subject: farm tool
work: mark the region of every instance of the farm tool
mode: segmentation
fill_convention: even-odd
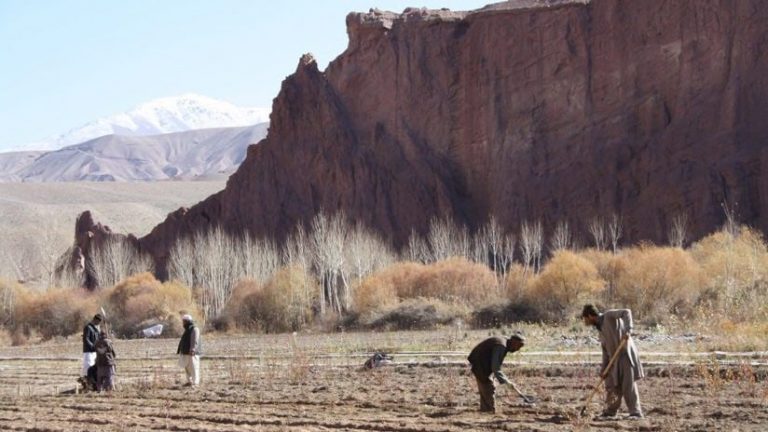
[[[616,360],[629,339],[629,335],[625,334],[622,338],[618,346],[610,359],[608,364],[605,369],[601,374],[598,383],[594,387],[592,391],[588,396],[583,406],[579,412],[579,416],[583,416],[585,413],[593,397],[599,389],[604,382],[612,368]]]
[[[100,307],[100,312],[103,319],[104,331],[106,331],[108,334],[108,325],[107,316],[104,308],[102,307]]]
[[[509,383],[512,388],[520,397],[526,404],[533,405],[537,402],[537,399],[533,396],[523,394],[514,383],[511,382]]]

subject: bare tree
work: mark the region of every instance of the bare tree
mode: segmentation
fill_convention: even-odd
[[[237,264],[237,255],[242,252],[234,240],[221,227],[217,227],[210,231],[197,233],[194,240],[195,246],[194,250],[196,266],[195,268],[197,285],[200,291],[200,301],[206,318],[210,319],[218,316],[226,304],[238,279],[240,273]]]
[[[614,213],[611,218],[608,224],[608,232],[610,239],[612,247],[612,252],[616,255],[618,248],[618,243],[622,236],[622,218]]]
[[[430,255],[428,243],[414,230],[412,230],[408,240],[408,244],[406,252],[408,261],[421,263],[427,263]]]
[[[532,224],[530,224],[525,220],[521,226],[520,242],[520,246],[526,272],[532,268],[534,272],[538,272],[540,267],[543,242],[543,231],[541,222],[537,221]]]
[[[357,223],[348,236],[344,250],[345,256],[346,274],[357,279],[358,285],[363,278],[377,270],[390,264],[394,261],[394,254],[381,238],[365,227]]]
[[[730,309],[733,302],[735,300],[738,282],[736,275],[736,262],[738,258],[734,250],[735,239],[738,237],[740,230],[737,218],[735,205],[730,205],[726,202],[721,203],[726,218],[723,230],[727,235],[725,254],[725,267],[724,271],[725,293],[724,292],[726,310]]]
[[[294,231],[286,240],[283,246],[283,263],[288,266],[299,268],[303,274],[310,274],[313,260],[311,248],[308,237],[303,224],[298,222]],[[313,288],[306,277],[302,277],[302,290],[301,301],[312,303],[317,293],[313,292]],[[299,325],[305,325],[305,315],[299,313]]]
[[[572,244],[572,237],[569,225],[567,221],[559,221],[556,226],[550,241],[550,249],[552,253],[561,250],[566,250],[571,248]]]
[[[508,234],[503,237],[500,267],[502,274],[501,280],[505,280],[508,272],[514,261],[514,256],[516,248],[516,244],[517,238],[512,234]]]
[[[739,226],[737,218],[736,209],[737,205],[730,205],[726,202],[722,202],[721,205],[723,209],[726,218],[724,226],[724,230],[733,237],[737,236],[739,232]]]
[[[33,277],[34,271],[32,267],[33,259],[35,254],[30,245],[25,245],[25,247],[17,249],[13,255],[8,249],[0,248],[0,251],[6,256],[5,262],[7,267],[3,269],[3,275],[13,275],[9,278],[19,281],[28,281]]]
[[[283,246],[283,263],[290,266],[297,266],[301,268],[306,272],[310,272],[312,257],[311,246],[303,224],[298,222],[294,231],[286,240]]]
[[[135,247],[126,240],[118,237],[110,237],[105,241],[94,249],[91,255],[91,259],[93,274],[97,282],[98,286],[103,288],[113,286],[125,278],[136,273],[146,271],[151,271],[153,266],[151,259],[147,256],[138,252]]]
[[[477,233],[475,237],[475,249],[474,258],[476,262],[483,263],[489,266],[496,274],[500,274],[502,269],[504,235],[502,230],[495,217],[491,216],[488,222]]]
[[[237,256],[240,260],[240,274],[236,275],[238,280],[244,277],[255,280],[261,283],[266,282],[271,276],[275,274],[280,265],[280,256],[275,245],[271,241],[254,239],[249,233],[243,233],[235,243],[237,249],[241,251]]]
[[[196,287],[198,282],[195,276],[195,270],[200,263],[196,262],[195,245],[193,238],[189,237],[183,237],[177,239],[170,251],[169,260],[169,275],[171,280],[176,280],[190,288]]]
[[[310,235],[313,253],[314,264],[323,286],[320,305],[322,314],[326,313],[326,306],[331,308],[333,312],[340,313],[348,309],[351,304],[351,294],[344,270],[344,247],[347,235],[346,224],[343,214],[338,213],[330,217],[321,212],[316,215],[312,222],[312,231]]]
[[[605,226],[601,218],[595,217],[589,222],[588,229],[593,239],[593,243],[596,249],[600,251],[605,250],[606,240],[606,231]]]
[[[13,324],[15,316],[14,316],[16,301],[16,292],[11,286],[0,283],[0,326],[9,326]]]
[[[668,231],[668,241],[670,245],[674,247],[683,248],[687,240],[687,234],[688,218],[685,213],[678,213],[673,216],[671,224]]]

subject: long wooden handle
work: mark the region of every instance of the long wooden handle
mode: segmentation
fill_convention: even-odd
[[[601,374],[601,382],[606,378],[614,363],[618,357],[622,349],[626,344],[628,340],[629,336],[625,334],[622,338],[619,345],[615,351],[610,359],[608,364],[605,369]]]
[[[580,412],[583,416],[583,414],[602,383],[603,383],[612,367],[615,361],[618,357],[622,349],[626,344],[630,336],[626,335],[621,339],[621,341],[619,345],[613,354],[609,362],[604,371],[600,374],[600,379],[589,395],[584,404]]]

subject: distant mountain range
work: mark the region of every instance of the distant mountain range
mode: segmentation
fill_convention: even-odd
[[[247,146],[259,142],[266,134],[269,110],[261,108],[241,108],[229,103],[194,94],[158,99],[142,105],[128,112],[97,120],[58,136],[22,146],[31,150],[0,153],[0,182],[29,181],[42,182],[53,181],[126,181],[205,178],[233,172],[244,159]]]
[[[127,112],[95,120],[65,133],[42,140],[13,147],[17,151],[43,151],[56,150],[66,146],[83,143],[92,139],[108,135],[135,136],[155,135],[201,129],[248,126],[269,121],[270,110],[266,108],[245,108],[236,106],[230,103],[195,94],[183,95],[156,99],[141,105]]]
[[[207,178],[231,174],[243,161],[248,146],[262,140],[266,134],[268,123],[263,123],[252,126],[242,127],[205,129],[149,136],[131,136],[109,135],[51,152],[26,152],[0,153],[0,181],[48,182],[53,181],[136,181]]]

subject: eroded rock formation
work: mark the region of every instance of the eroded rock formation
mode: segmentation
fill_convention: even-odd
[[[425,231],[432,216],[449,215],[473,228],[492,214],[511,229],[522,220],[539,218],[551,227],[560,219],[582,228],[590,218],[616,213],[624,217],[624,241],[663,241],[674,214],[688,214],[692,238],[704,235],[723,223],[722,202],[738,203],[739,220],[768,230],[768,145],[768,4],[762,0],[608,0],[554,1],[514,0],[469,12],[406,10],[402,15],[387,12],[351,13],[347,18],[349,47],[322,72],[310,55],[304,56],[275,99],[268,138],[249,148],[247,158],[222,191],[189,209],[180,209],[138,242],[159,261],[161,269],[175,238],[218,224],[232,231],[247,230],[260,236],[281,238],[299,221],[309,221],[316,212],[343,210],[402,244],[412,230]]]

